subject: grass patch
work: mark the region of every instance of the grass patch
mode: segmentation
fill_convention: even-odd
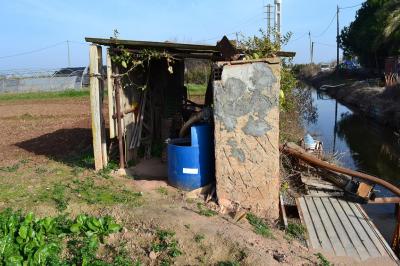
[[[320,253],[316,253],[315,255],[318,259],[319,260],[319,264],[317,265],[326,266],[330,266],[331,264],[326,258],[324,255]]]
[[[139,192],[135,192],[125,189],[114,189],[109,186],[101,185],[96,185],[94,179],[95,178],[87,177],[83,180],[75,179],[71,187],[72,192],[78,193],[79,197],[85,201],[89,204],[118,204],[118,203],[131,205],[134,206],[140,206],[142,203],[141,199],[143,195]]]
[[[168,195],[168,190],[164,187],[159,187],[158,189],[157,187],[157,192],[161,194],[162,195],[166,195],[164,196]]]
[[[302,240],[306,238],[306,229],[304,226],[304,225],[297,223],[289,223],[287,228],[285,232],[288,237],[297,239]]]
[[[197,244],[198,243],[202,242],[205,238],[204,234],[197,234],[194,236],[194,240]]]
[[[207,87],[207,84],[199,84],[189,83],[185,85],[188,89],[188,94],[192,96],[203,95],[205,95]]]
[[[198,211],[199,209],[198,214],[208,217],[210,217],[214,216],[218,214],[217,212],[207,208],[201,203],[197,203]]]
[[[222,262],[218,262],[217,265],[218,266],[240,266],[240,263],[237,261],[220,261]]]
[[[15,172],[19,169],[20,165],[20,163],[15,163],[17,164],[14,164],[10,166],[8,166],[0,167],[0,171],[11,173]]]
[[[34,92],[12,93],[1,93],[0,96],[0,101],[5,101],[26,100],[37,100],[46,99],[67,98],[74,98],[85,97],[89,96],[89,90],[87,89],[75,90],[70,89],[68,90],[56,92]]]
[[[253,227],[253,229],[255,233],[263,236],[264,237],[272,238],[272,233],[270,227],[260,218],[251,213],[247,213],[246,217],[248,221]]]

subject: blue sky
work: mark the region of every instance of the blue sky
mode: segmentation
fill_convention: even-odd
[[[228,37],[235,38],[234,32],[240,32],[246,35],[256,34],[259,28],[266,27],[266,23],[263,5],[274,2],[271,0],[117,0],[111,1],[99,0],[95,1],[73,0],[66,1],[56,0],[15,0],[11,1],[1,0],[0,17],[2,28],[2,41],[0,45],[0,70],[32,68],[52,68],[68,66],[66,40],[70,40],[71,66],[82,66],[88,63],[88,46],[84,41],[84,36],[108,38],[113,35],[113,30],[118,29],[121,39],[127,39],[161,41],[170,40],[191,43],[206,43],[213,44],[225,34],[232,33]],[[327,28],[335,13],[337,4],[344,7],[359,4],[364,0],[283,0],[282,32],[293,31],[292,41],[283,50],[298,52],[294,62],[309,62],[309,47],[308,30],[314,36],[318,36]],[[312,39],[316,42],[315,51],[315,61],[332,61],[336,56],[335,44],[336,20],[321,37]],[[342,26],[349,24],[354,18],[357,8],[342,10],[340,17]],[[4,58],[6,56],[27,52],[49,46],[53,47],[29,54]]]

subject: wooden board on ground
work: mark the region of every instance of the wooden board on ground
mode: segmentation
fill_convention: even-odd
[[[388,257],[398,263],[399,261],[388,244],[359,204],[332,197],[304,196],[297,198],[297,204],[302,222],[306,226],[308,234],[308,243],[311,248],[323,250],[334,254],[338,256],[348,256],[356,259],[360,261],[364,261],[371,258]]]

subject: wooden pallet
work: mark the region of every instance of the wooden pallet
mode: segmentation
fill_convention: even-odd
[[[334,254],[338,256],[348,256],[363,261],[371,258],[384,257],[389,257],[398,263],[398,259],[378,230],[359,204],[332,197],[304,196],[296,199],[299,212],[302,223],[306,226],[308,234],[308,238],[307,242],[308,246],[318,250],[323,250]]]

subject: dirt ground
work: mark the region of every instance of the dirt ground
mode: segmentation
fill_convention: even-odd
[[[185,193],[169,186],[163,180],[157,181],[134,180],[129,177],[117,177],[106,172],[96,173],[92,170],[93,159],[90,155],[91,138],[89,108],[88,98],[66,99],[0,102],[0,209],[11,207],[25,212],[32,211],[39,216],[55,215],[66,213],[74,217],[81,212],[96,215],[111,215],[124,227],[122,231],[109,237],[107,246],[117,246],[123,243],[132,259],[141,261],[143,265],[159,265],[161,260],[158,254],[150,253],[150,247],[156,236],[157,229],[172,230],[183,254],[173,259],[175,265],[273,265],[277,264],[296,265],[315,265],[324,263],[315,255],[316,251],[309,250],[296,240],[288,238],[275,222],[270,222],[272,237],[267,238],[256,234],[245,218],[238,222],[229,215],[218,214],[208,217],[200,214],[198,204],[203,204],[204,200],[187,198]],[[344,265],[355,265],[358,263],[348,258],[344,259],[335,258],[326,254],[328,260]],[[107,256],[105,251],[98,256]]]

